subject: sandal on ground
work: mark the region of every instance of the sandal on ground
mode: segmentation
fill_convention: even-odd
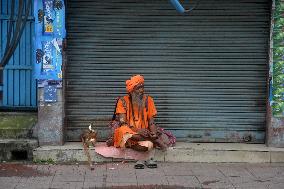
[[[144,165],[142,161],[137,161],[134,166],[135,169],[144,169]]]
[[[157,164],[153,159],[152,157],[151,159],[150,159],[146,161],[145,160],[145,165],[149,168],[157,168]]]

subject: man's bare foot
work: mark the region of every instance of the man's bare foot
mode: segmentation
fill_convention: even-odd
[[[144,151],[142,152],[148,151],[148,148],[144,146],[142,146],[138,144],[134,145],[132,145],[131,148],[137,151]]]
[[[150,134],[150,138],[151,140],[155,140],[159,138],[158,137],[157,134],[151,133]]]

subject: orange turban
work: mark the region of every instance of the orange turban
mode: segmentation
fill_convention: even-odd
[[[127,80],[126,83],[126,88],[128,93],[132,92],[136,85],[137,86],[139,84],[144,84],[144,77],[140,75],[136,75],[132,77],[131,76],[130,80]]]

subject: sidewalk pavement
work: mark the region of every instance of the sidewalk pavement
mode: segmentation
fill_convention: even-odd
[[[137,189],[135,188],[144,189],[173,189],[186,188],[190,189],[195,188],[214,189],[212,188],[253,189],[284,189],[284,163],[251,164],[243,163],[162,163],[158,162],[158,168],[151,169],[146,167],[143,169],[134,169],[134,162],[114,162],[108,163],[95,164],[95,170],[91,171],[86,164],[58,165],[53,165],[25,163],[0,163],[0,189],[33,189],[48,188],[53,189],[72,188],[97,188],[101,189],[106,188]]]

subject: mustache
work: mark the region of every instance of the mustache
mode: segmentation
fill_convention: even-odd
[[[142,100],[143,98],[143,93],[134,93],[132,94],[131,95],[132,99],[138,100]]]

